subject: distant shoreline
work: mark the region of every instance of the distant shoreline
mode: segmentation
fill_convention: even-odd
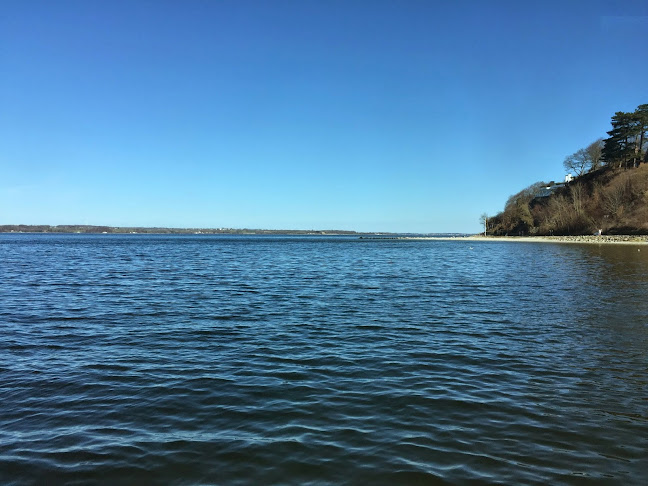
[[[553,243],[588,244],[608,244],[643,245],[648,244],[648,235],[605,235],[597,236],[593,235],[545,236],[491,236],[444,233],[423,235],[382,232],[365,233],[347,230],[284,230],[217,228],[177,228],[155,227],[116,227],[85,225],[60,225],[56,226],[40,225],[0,225],[0,234],[117,234],[121,235],[136,234],[163,235],[229,235],[324,236],[356,236],[362,239],[373,240],[446,241],[489,242]]]
[[[496,242],[544,243],[592,244],[600,244],[643,245],[648,244],[648,236],[616,235],[607,235],[597,236],[591,235],[569,236],[491,236],[471,235],[463,237],[440,237],[436,238],[420,237],[408,237],[402,239],[423,240],[465,241]]]
[[[165,234],[188,235],[304,235],[348,235],[352,236],[366,234],[347,230],[281,230],[238,228],[180,228],[158,227],[117,227],[97,225],[0,225],[0,233],[69,234]],[[390,233],[371,233],[378,235],[390,235]]]

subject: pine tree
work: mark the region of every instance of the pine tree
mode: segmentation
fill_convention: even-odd
[[[628,168],[628,162],[635,156],[635,137],[638,132],[635,113],[616,112],[611,121],[612,126],[612,130],[608,131],[609,138],[604,140],[603,157],[608,165],[619,164],[618,166]]]
[[[636,146],[636,153],[639,160],[642,160],[642,154],[644,162],[648,161],[648,149],[644,154],[644,144],[648,138],[648,104],[643,104],[638,106],[634,113],[637,125],[638,135]]]

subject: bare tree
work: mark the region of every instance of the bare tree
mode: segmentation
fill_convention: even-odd
[[[480,224],[482,224],[484,228],[484,236],[488,235],[487,234],[487,229],[488,217],[487,213],[483,213],[479,218]]]
[[[600,138],[592,143],[585,149],[588,155],[589,159],[589,170],[591,171],[599,169],[603,164],[603,160],[602,156],[604,143],[602,138]]]
[[[575,153],[566,157],[563,163],[564,168],[569,172],[574,171],[577,177],[585,173],[590,166],[590,159],[586,149],[580,149]]]
[[[581,215],[584,213],[584,205],[585,193],[582,184],[578,183],[570,186],[570,193],[574,210],[575,210],[576,214]]]
[[[623,207],[626,202],[626,195],[630,189],[630,177],[626,174],[614,180],[605,190],[603,194],[603,207],[607,213],[616,216],[623,212]]]
[[[602,155],[604,143],[602,139],[598,139],[585,148],[581,149],[565,158],[563,165],[565,169],[569,172],[573,171],[577,177],[587,172],[600,168],[602,164]]]

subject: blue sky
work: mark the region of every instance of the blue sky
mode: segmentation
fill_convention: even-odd
[[[0,20],[0,224],[87,224],[143,226],[327,229],[408,232],[477,232],[479,215],[501,211],[508,196],[537,181],[563,180],[563,158],[604,135],[615,111],[630,111],[648,100],[648,3],[644,1],[332,1],[197,1],[58,1],[2,0]]]

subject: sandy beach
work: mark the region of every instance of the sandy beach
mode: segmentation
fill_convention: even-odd
[[[491,236],[474,235],[463,237],[414,237],[405,239],[422,239],[437,240],[460,241],[482,241],[499,242],[503,241],[510,242],[533,243],[554,243],[601,244],[644,245],[648,244],[648,236],[616,235],[604,235],[598,236],[592,235],[570,236]]]

